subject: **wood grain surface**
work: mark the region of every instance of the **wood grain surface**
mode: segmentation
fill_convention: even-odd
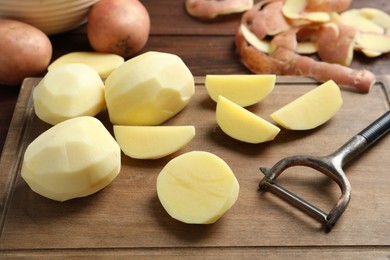
[[[228,137],[217,127],[214,116],[215,104],[208,98],[201,77],[210,74],[250,73],[240,62],[235,52],[234,35],[239,23],[240,15],[227,16],[212,22],[199,21],[185,14],[184,1],[172,0],[143,0],[152,20],[151,35],[143,51],[154,50],[175,53],[181,57],[198,80],[196,95],[188,107],[176,117],[166,123],[174,125],[195,124],[197,131],[195,139],[185,148],[172,156],[154,161],[137,161],[123,156],[123,169],[119,177],[107,188],[89,197],[62,203],[51,201],[33,193],[18,175],[19,164],[26,145],[49,126],[37,120],[31,108],[30,92],[39,79],[27,79],[23,86],[8,87],[0,86],[0,191],[3,229],[0,233],[0,258],[51,258],[65,256],[76,258],[93,258],[100,259],[133,257],[139,259],[155,257],[175,259],[205,257],[215,259],[225,258],[296,259],[330,258],[353,259],[388,259],[390,255],[389,189],[390,185],[388,157],[390,146],[390,138],[385,138],[348,165],[345,170],[352,184],[353,192],[351,203],[332,232],[325,234],[321,229],[320,224],[270,193],[261,193],[256,189],[262,176],[258,168],[262,166],[271,166],[283,157],[296,154],[325,155],[332,152],[389,108],[389,79],[383,77],[370,94],[364,95],[345,89],[341,92],[345,103],[335,118],[316,130],[297,132],[283,130],[274,142],[257,145],[251,145],[238,142]],[[155,180],[162,167],[174,156],[190,150],[205,150],[215,153],[226,161],[235,173],[240,184],[240,196],[233,208],[215,224],[203,226],[183,224],[169,218],[156,197]],[[333,206],[339,195],[339,188],[326,177],[305,169],[281,176],[281,182],[307,199],[325,210]],[[265,101],[248,109],[269,120],[272,111],[313,87],[317,84],[307,79],[280,77],[275,91]],[[68,52],[91,50],[86,35],[86,29],[84,25],[74,31],[49,37],[53,45],[53,60]],[[366,68],[378,75],[389,75],[389,53],[373,60],[357,54],[351,66],[358,69]],[[386,0],[371,1],[365,0],[354,0],[351,8],[376,7],[390,14],[390,3]],[[98,116],[111,130],[107,114],[103,113]]]
[[[389,188],[388,167],[384,155],[390,152],[390,139],[385,138],[345,168],[353,188],[352,201],[332,232],[325,234],[320,224],[270,193],[260,193],[257,188],[261,177],[259,166],[271,166],[283,157],[297,154],[324,155],[331,153],[383,113],[389,108],[388,89],[389,78],[383,78],[384,84],[378,83],[370,94],[364,95],[344,88],[342,92],[344,103],[338,114],[330,121],[318,129],[307,131],[292,131],[282,130],[274,141],[257,145],[247,144],[231,139],[220,130],[215,121],[215,104],[208,96],[203,83],[203,78],[197,78],[196,94],[188,107],[175,117],[164,124],[169,125],[195,125],[196,137],[188,146],[173,155],[157,160],[137,160],[122,156],[122,168],[119,177],[105,189],[91,196],[62,203],[52,201],[35,194],[19,176],[21,154],[32,140],[49,127],[35,116],[31,102],[31,91],[40,79],[27,79],[22,88],[11,128],[13,133],[7,141],[1,163],[0,175],[2,188],[13,178],[8,208],[4,209],[4,225],[1,236],[0,251],[21,254],[25,251],[29,254],[61,254],[62,250],[82,255],[102,250],[108,254],[116,254],[112,250],[118,248],[125,255],[149,254],[151,249],[157,255],[201,252],[208,254],[244,252],[247,247],[249,256],[258,252],[282,255],[288,252],[299,255],[299,249],[315,253],[324,251],[330,253],[332,247],[345,250],[366,249],[382,256],[390,244],[390,224],[388,216]],[[194,150],[209,151],[219,156],[230,165],[240,184],[240,194],[237,202],[229,212],[213,225],[190,225],[181,223],[168,216],[158,200],[156,193],[156,178],[166,163],[177,155]],[[317,172],[299,168],[280,177],[279,182],[324,210],[329,211],[340,195],[339,187],[328,178]],[[279,77],[277,85],[272,94],[259,104],[249,107],[251,111],[271,121],[270,114],[278,108],[319,84],[305,78]],[[108,129],[113,130],[106,113],[102,112],[98,117]]]

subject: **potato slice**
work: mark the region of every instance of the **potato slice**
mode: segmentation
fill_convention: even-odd
[[[308,92],[271,114],[272,119],[284,128],[292,130],[308,130],[320,126],[332,118],[338,111],[341,107],[343,102],[340,89],[334,81],[330,80]]]
[[[122,151],[128,156],[137,159],[157,159],[173,153],[181,149],[191,141],[195,135],[195,126],[126,126],[114,125],[114,135]]]
[[[119,173],[121,165],[121,155],[120,148],[114,139],[99,120],[93,117],[78,117],[63,122],[56,125],[44,132],[33,141],[27,148],[24,155],[21,175],[33,191],[47,198],[59,201],[63,201],[92,194],[102,189],[111,183]]]
[[[244,107],[249,106],[255,104],[259,102],[269,95],[274,88],[276,79],[276,75],[254,74],[249,74],[247,75],[206,75],[205,84],[206,89],[210,97],[216,102],[218,101],[218,97],[221,95],[239,105]]]
[[[105,106],[104,91],[104,83],[96,71],[84,64],[68,64],[59,67],[48,72],[33,91],[33,102],[36,115],[42,120],[53,125],[68,119],[80,116],[94,116],[100,112]]]
[[[109,53],[85,52],[71,52],[60,57],[51,63],[48,67],[48,71],[59,67],[66,64],[77,63],[82,63],[89,66],[98,72],[101,78],[107,78],[112,71],[119,66],[124,63],[124,58],[118,55]]]
[[[231,137],[240,141],[251,143],[260,143],[273,140],[279,132],[280,130],[278,127],[272,124],[242,107],[220,95],[217,103],[216,114],[216,119],[218,124],[225,133]]]
[[[171,217],[182,222],[192,224],[210,224],[215,222],[229,210],[235,203],[239,194],[239,183],[228,165],[220,158],[212,153],[201,151],[193,151],[181,155],[171,160],[163,169],[158,176],[157,181],[157,191],[158,197],[163,207]]]
[[[175,115],[187,105],[195,91],[194,79],[192,73],[180,58],[173,54],[158,52],[148,52],[137,56],[127,61],[112,72],[106,81],[105,96],[110,119],[111,122],[116,125],[158,125],[162,123]]]

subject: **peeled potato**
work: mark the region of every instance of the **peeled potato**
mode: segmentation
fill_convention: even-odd
[[[119,173],[121,165],[121,156],[120,149],[115,140],[99,120],[93,117],[78,117],[76,118],[67,120],[54,126],[37,137],[27,148],[24,155],[21,175],[33,191],[47,198],[59,201],[63,201],[92,194],[102,189],[111,183]]]
[[[148,125],[146,126],[158,125],[162,123],[175,115],[187,105],[195,91],[194,79],[192,73],[181,59],[177,55],[159,52],[148,52],[137,56],[127,61],[112,72],[106,80],[105,95],[110,121],[116,125]]]
[[[191,141],[195,135],[195,126],[124,126],[114,125],[114,135],[122,151],[128,156],[137,159],[157,159],[173,153],[181,149]]]
[[[240,141],[251,143],[260,143],[273,140],[279,132],[280,130],[278,127],[272,124],[242,107],[220,95],[217,103],[216,114],[216,119],[218,124],[222,130],[224,132],[231,137]]]
[[[271,114],[272,119],[284,128],[292,130],[307,130],[315,128],[325,123],[333,117],[341,107],[343,102],[340,89],[334,81],[330,80],[308,92]]]
[[[68,64],[59,67],[48,72],[33,91],[33,102],[36,115],[42,120],[53,125],[68,119],[80,116],[94,116],[100,112],[105,106],[104,91],[104,83],[96,71],[84,64]]]
[[[256,74],[249,74],[247,75],[206,75],[205,84],[206,89],[211,98],[216,102],[218,101],[218,97],[221,95],[239,105],[244,107],[249,106],[255,104],[259,102],[271,93],[275,85],[276,77],[275,75]]]
[[[212,153],[200,151],[193,151],[179,156],[171,160],[163,169],[158,176],[157,181],[157,191],[158,197],[164,208],[171,217],[182,222],[192,224],[208,224],[213,223],[226,213],[235,203],[239,194],[239,183],[228,165],[220,158]]]
[[[52,70],[66,64],[77,63],[82,63],[89,66],[98,72],[101,78],[106,78],[113,70],[119,66],[124,63],[124,58],[118,55],[109,53],[85,52],[71,52],[60,57],[51,63],[48,67],[48,71]]]

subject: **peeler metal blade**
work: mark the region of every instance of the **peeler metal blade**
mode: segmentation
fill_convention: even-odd
[[[277,195],[304,212],[322,223],[326,232],[330,232],[347,207],[350,201],[352,192],[351,184],[343,170],[343,166],[365,150],[390,131],[390,111],[388,111],[381,116],[367,127],[348,141],[332,154],[323,157],[304,155],[298,155],[289,157],[282,159],[271,168],[261,167],[260,169],[264,176],[259,184],[259,189],[263,191],[270,191]],[[341,195],[333,207],[328,213],[324,211],[293,193],[277,183],[276,180],[286,169],[294,166],[306,166],[314,169],[330,178],[337,183],[341,190]]]

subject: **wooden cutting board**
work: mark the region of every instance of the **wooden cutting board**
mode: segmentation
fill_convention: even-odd
[[[273,194],[258,192],[258,183],[262,177],[259,166],[271,166],[284,157],[299,154],[328,155],[389,109],[390,77],[382,76],[369,94],[362,94],[346,88],[342,88],[343,106],[336,116],[319,128],[308,131],[288,131],[283,129],[274,141],[256,145],[239,142],[225,135],[217,125],[215,119],[216,104],[209,98],[205,89],[203,77],[196,77],[196,94],[188,106],[165,125],[195,125],[197,134],[188,146],[173,155],[157,160],[137,160],[122,156],[122,167],[120,175],[105,189],[91,196],[61,203],[49,200],[34,193],[21,178],[19,173],[24,150],[31,141],[50,126],[39,120],[34,114],[31,95],[33,89],[40,79],[36,78],[26,79],[22,87],[0,163],[1,218],[0,249],[12,252],[41,252],[45,250],[59,250],[58,254],[65,253],[64,249],[74,252],[92,252],[96,249],[112,249],[119,248],[136,252],[151,252],[160,253],[166,250],[196,252],[197,248],[208,249],[220,249],[222,253],[231,250],[250,248],[308,248],[341,246],[358,248],[370,246],[390,246],[390,166],[389,162],[390,146],[390,136],[385,137],[348,165],[345,170],[353,188],[352,199],[346,211],[331,232],[326,234],[321,228],[321,224],[280,199]],[[181,223],[171,218],[163,209],[156,195],[156,177],[169,160],[180,154],[195,150],[213,152],[227,162],[235,174],[240,184],[240,193],[236,204],[214,225],[190,225]],[[279,180],[284,185],[327,212],[339,198],[340,191],[337,185],[324,175],[302,168],[297,171],[282,175]],[[319,84],[311,80],[301,77],[278,77],[275,89],[264,101],[247,109],[272,122],[269,114]],[[113,132],[106,111],[96,116]]]

